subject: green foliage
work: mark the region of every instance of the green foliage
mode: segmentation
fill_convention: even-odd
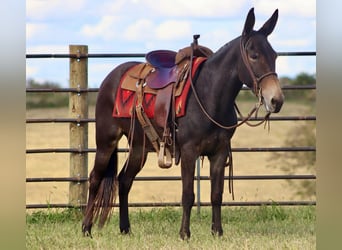
[[[270,162],[269,167],[282,169],[285,173],[290,174],[306,173],[307,174],[316,174],[316,170],[315,166],[316,160],[316,152],[274,152],[270,158]],[[287,134],[287,138],[283,145],[284,147],[315,146],[316,144],[316,126],[315,122],[309,121],[307,122],[301,123],[290,130]],[[314,112],[316,99],[315,94],[315,90],[305,90],[301,91],[297,90],[285,90],[284,93],[285,97],[285,101],[292,101],[298,103],[306,103],[312,108],[308,111]],[[314,199],[316,195],[316,182],[312,180],[287,180],[295,190],[295,195],[305,199]],[[315,75],[310,75],[302,72],[293,79],[286,77],[280,79],[282,85],[291,85],[295,86],[312,85],[316,85],[316,80]]]
[[[302,72],[303,73],[298,74],[294,80],[292,81],[292,85],[309,85],[316,84],[316,79],[315,75],[310,75],[306,73]]]
[[[316,83],[316,76],[305,73],[300,73],[293,79],[286,77],[280,78],[280,82],[282,86],[296,86],[315,85]],[[284,90],[284,93],[286,100],[292,100],[304,102],[310,102],[315,101],[316,95],[316,91],[314,90],[307,90],[303,91],[297,90]]]
[[[70,221],[74,221],[81,220],[82,216],[81,210],[77,208],[61,209],[53,209],[51,208],[45,211],[42,210],[36,211],[31,214],[27,214],[26,217],[26,223],[29,224],[53,223],[62,223]]]
[[[303,72],[303,73],[298,74],[295,78],[283,77],[279,78],[279,79],[281,86],[296,86],[315,85],[316,83],[316,79],[315,75],[311,75]],[[298,90],[283,90],[284,92],[285,97],[286,101],[291,100],[299,101],[303,102],[314,101],[315,99],[315,90],[304,90],[306,91]],[[237,101],[255,101],[255,96],[251,91],[247,90],[241,90],[237,98]]]
[[[27,82],[26,86],[27,88],[40,89],[40,88],[45,89],[56,89],[60,88],[58,83],[56,83],[48,81],[42,83],[38,82],[33,79],[28,79]]]
[[[294,174],[299,172],[303,172],[307,174],[316,174],[316,169],[315,165],[316,161],[316,152],[314,151],[304,152],[275,152],[271,157],[269,166],[273,168],[278,166],[286,173],[290,174]],[[315,146],[316,142],[316,128],[315,123],[311,122],[304,122],[306,123],[297,126],[293,128],[288,132],[288,136],[285,141],[284,146],[288,147],[309,146]],[[313,180],[304,180],[300,181],[296,180],[288,180],[296,192],[294,193],[302,198],[314,199],[316,195],[316,182]]]
[[[69,92],[28,92],[26,95],[26,106],[28,109],[39,108],[50,108],[67,107],[69,103]],[[61,88],[59,84],[57,83],[47,81],[42,83],[36,81],[30,78],[27,82],[26,87],[32,89],[38,89],[57,90]],[[97,96],[97,92],[88,92],[88,105],[95,105]]]
[[[274,204],[269,207],[267,206],[261,206],[259,210],[257,210],[257,217],[258,221],[263,221],[261,222],[270,221],[283,221],[287,219],[288,219],[289,215],[283,207],[279,206],[278,206]]]
[[[69,98],[69,97],[68,93],[64,93],[42,92],[30,92],[26,94],[26,107],[29,108],[47,108],[60,107],[64,107],[68,106]],[[53,82],[48,82],[40,83],[30,78],[27,82],[27,88],[38,89],[46,89],[53,90],[58,89],[60,88],[58,84]]]

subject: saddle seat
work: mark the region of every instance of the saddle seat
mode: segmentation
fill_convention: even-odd
[[[153,89],[160,89],[164,87],[172,82],[176,82],[178,74],[177,67],[175,63],[175,60],[177,53],[173,51],[169,50],[155,50],[147,53],[145,58],[148,63],[153,66],[153,70],[150,73],[146,78],[146,82],[149,87]]]
[[[184,61],[190,61],[191,56],[200,57],[208,57],[213,54],[212,50],[206,47],[197,44],[193,51],[190,46],[181,49],[177,52],[169,50],[156,50],[148,52],[145,57],[147,63],[151,65],[153,68],[150,72],[146,78],[146,82],[148,86],[152,89],[160,89],[165,87],[172,82],[176,82],[180,72],[185,63]]]

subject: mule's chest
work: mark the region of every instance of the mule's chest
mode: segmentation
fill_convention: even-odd
[[[202,138],[199,143],[199,151],[203,154],[212,154],[212,153],[228,147],[230,145],[230,141],[234,132],[233,130],[231,131],[222,131],[210,133],[207,135],[202,137]]]

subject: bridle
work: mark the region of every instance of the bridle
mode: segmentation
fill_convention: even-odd
[[[265,122],[269,122],[269,117],[271,113],[269,111],[261,121],[255,124],[251,124],[249,121],[253,114],[258,112],[259,108],[262,106],[263,102],[262,97],[261,88],[259,88],[259,83],[266,77],[273,75],[277,76],[277,74],[271,71],[260,76],[256,77],[248,61],[246,49],[243,45],[243,40],[241,36],[240,43],[240,51],[243,62],[249,74],[252,79],[253,85],[253,91],[258,98],[258,101],[246,117],[243,116],[238,108],[236,102],[234,102],[234,106],[241,119],[239,123],[230,126],[226,126],[218,122],[207,112],[199,98],[193,83],[192,71],[193,55],[195,49],[201,49],[197,46],[198,44],[197,40],[199,37],[199,35],[194,35],[194,40],[191,44],[191,57],[189,69],[190,84],[195,98],[200,107],[202,111],[206,116],[209,120],[219,127],[223,129],[228,130],[238,127],[245,123],[248,125],[253,127],[261,125]],[[249,40],[245,43],[247,44]]]
[[[252,79],[253,87],[253,91],[258,98],[261,98],[258,96],[262,93],[261,92],[259,89],[259,83],[266,77],[273,75],[277,77],[277,73],[272,71],[266,73],[258,77],[256,77],[254,73],[248,60],[247,50],[243,44],[244,44],[243,41],[244,40],[241,36],[240,43],[240,52],[244,65],[247,69],[249,75]],[[250,37],[245,44],[246,45],[247,45],[250,39]]]

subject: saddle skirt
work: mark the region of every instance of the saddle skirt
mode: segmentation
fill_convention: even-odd
[[[184,61],[180,64],[176,66],[173,66],[164,62],[152,61],[159,57],[151,56],[153,57],[147,57],[147,62],[138,64],[129,69],[122,77],[116,94],[116,98],[114,104],[112,116],[122,118],[130,118],[134,111],[137,100],[136,96],[137,84],[140,80],[145,80],[146,84],[144,84],[143,90],[144,96],[142,104],[144,109],[144,111],[149,118],[154,118],[155,114],[155,106],[158,93],[171,83],[178,83],[175,87],[175,105],[174,109],[177,117],[185,116],[186,104],[186,99],[188,95],[190,87],[190,79],[187,74],[189,65],[189,61]],[[202,57],[194,57],[192,65],[192,76],[193,78],[198,67],[208,58]],[[162,66],[163,70],[159,79],[163,79],[161,83],[157,82],[158,77],[154,77],[152,81],[147,81],[149,76],[156,70],[154,65]],[[165,71],[169,74],[172,70],[178,72],[171,78],[165,77]],[[168,52],[170,56],[174,58],[172,54]],[[170,67],[164,67],[166,66],[172,66]]]

